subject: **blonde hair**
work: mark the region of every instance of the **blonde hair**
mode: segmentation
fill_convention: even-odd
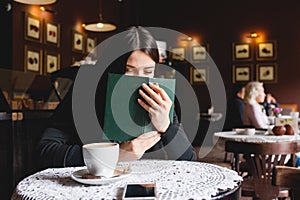
[[[255,81],[251,82],[250,82],[246,85],[245,94],[244,102],[247,103],[256,102],[256,98],[257,98],[259,94],[259,90],[260,90],[262,86],[263,88],[263,83]]]

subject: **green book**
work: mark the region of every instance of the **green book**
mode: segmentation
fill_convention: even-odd
[[[159,78],[140,77],[134,76],[129,76],[121,74],[113,74],[109,73],[108,76],[108,83],[107,87],[105,108],[104,123],[104,139],[112,140],[121,142],[128,141],[146,132],[155,130],[151,122],[150,116],[149,112],[139,105],[137,98],[144,99],[139,95],[138,90],[142,88],[142,84],[151,82],[154,83],[158,83],[160,87],[164,89],[172,101],[173,103],[169,115],[171,123],[173,120],[174,105],[175,91],[175,79]]]

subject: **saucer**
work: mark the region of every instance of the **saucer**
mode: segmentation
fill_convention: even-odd
[[[78,170],[74,172],[71,174],[71,178],[75,181],[83,184],[92,185],[100,185],[109,184],[110,182],[114,182],[125,178],[129,176],[131,172],[131,170],[129,166],[125,166],[127,167],[117,167],[117,168],[114,173],[115,175],[112,177],[105,178],[107,177],[105,177],[88,179],[89,178],[83,178],[83,175],[89,174],[87,168]]]

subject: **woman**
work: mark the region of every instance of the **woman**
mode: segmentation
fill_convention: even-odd
[[[263,108],[259,103],[263,103],[266,96],[266,95],[264,91],[263,83],[257,82],[249,82],[246,86],[245,96],[244,100],[245,104],[245,106],[243,114],[243,124],[247,126],[252,126],[256,128],[260,128],[267,129],[268,127],[268,119],[266,114]]]
[[[142,98],[138,100],[138,103],[151,114],[151,121],[157,131],[147,132],[130,141],[121,143],[119,161],[135,160],[142,158],[148,158],[148,151],[151,158],[166,159],[191,160],[195,160],[196,158],[194,150],[187,138],[175,114],[173,120],[172,124],[169,119],[169,114],[172,102],[164,90],[156,84],[151,84],[147,85],[143,84],[142,86],[144,90],[139,92]],[[82,144],[76,130],[72,114],[72,91],[71,91],[59,106],[53,116],[52,124],[44,132],[39,145],[39,150],[43,166],[77,166],[84,165],[82,155]],[[155,71],[156,65],[159,61],[159,56],[155,40],[150,33],[145,28],[139,27],[131,27],[126,33],[123,40],[119,40],[114,44],[110,45],[111,48],[117,47],[122,48],[126,47],[132,50],[121,56],[112,63],[105,72],[124,73],[127,75],[153,77]],[[101,77],[96,96],[96,106],[97,114],[100,124],[103,125],[104,101],[105,97],[107,74]],[[113,52],[112,49],[106,49],[109,52]]]

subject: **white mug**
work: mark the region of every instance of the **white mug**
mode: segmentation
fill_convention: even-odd
[[[299,112],[290,112],[290,116],[293,118],[299,118]]]
[[[84,162],[90,174],[97,176],[113,177],[114,173],[118,161],[119,153],[119,144],[117,143],[112,143],[106,142],[108,143],[94,143],[83,145],[82,150],[83,150],[83,154]]]

